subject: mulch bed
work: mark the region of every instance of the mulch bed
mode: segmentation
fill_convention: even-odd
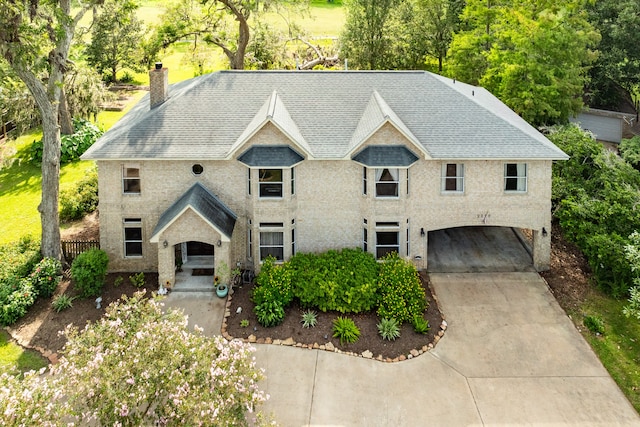
[[[312,328],[304,328],[300,320],[304,310],[296,300],[285,310],[286,314],[283,323],[275,327],[267,328],[260,326],[253,311],[253,304],[250,299],[253,285],[246,285],[234,288],[234,292],[230,298],[229,315],[226,319],[226,334],[234,338],[241,338],[251,342],[272,342],[276,340],[285,341],[287,345],[293,345],[329,349],[333,348],[359,355],[366,351],[371,352],[371,357],[379,360],[392,361],[415,357],[428,349],[430,344],[435,344],[439,339],[443,318],[428,283],[428,276],[422,272],[420,276],[429,305],[424,317],[432,327],[427,334],[417,334],[410,325],[405,323],[401,329],[401,336],[394,341],[383,340],[378,332],[377,326],[379,319],[375,312],[352,314],[344,314],[336,312],[322,312],[317,310],[317,325]],[[359,340],[352,344],[340,344],[339,339],[332,337],[332,321],[339,316],[348,317],[354,320],[361,333]],[[245,319],[249,321],[249,327],[243,327],[239,324]]]

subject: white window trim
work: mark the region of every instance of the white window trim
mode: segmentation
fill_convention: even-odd
[[[264,260],[262,257],[262,248],[282,248],[282,260],[277,260],[277,263],[284,262],[285,258],[285,254],[284,223],[277,223],[278,225],[276,227],[275,223],[261,223],[258,232],[258,257],[261,264]],[[262,240],[262,232],[274,232],[282,234],[282,245],[263,245]],[[264,224],[270,224],[268,225],[262,225]]]
[[[504,177],[503,182],[503,189],[505,193],[527,193],[528,189],[528,167],[527,163],[515,162],[511,162],[507,163],[504,163],[503,170]],[[508,176],[507,171],[508,165],[516,165],[517,171],[517,176]],[[514,190],[507,189],[507,179],[516,179],[516,189]]]
[[[400,168],[375,168],[375,197],[378,199],[398,199],[400,194]],[[396,188],[396,195],[387,196],[383,195],[378,195],[378,190],[377,188],[378,184],[395,184]],[[380,181],[381,177],[385,170],[388,170],[394,181]]]
[[[443,163],[441,171],[441,192],[447,194],[463,194],[465,189],[464,164],[460,163]],[[447,170],[449,165],[455,165],[456,169],[456,176],[447,176]],[[456,184],[456,190],[447,190],[447,180],[452,180],[450,179],[454,179]]]
[[[144,254],[143,248],[144,244],[143,230],[142,226],[142,222],[141,218],[123,218],[123,258],[142,258]],[[126,228],[140,228],[140,240],[127,240],[126,235]],[[130,255],[127,254],[127,243],[140,243],[141,249],[140,254]]]
[[[284,198],[285,188],[284,183],[285,179],[284,172],[286,168],[258,168],[258,196],[260,200],[281,200]],[[272,181],[264,182],[264,184],[280,184],[280,196],[263,196],[261,190],[263,183],[260,179],[260,170],[281,170],[281,181]]]
[[[129,195],[138,196],[141,194],[142,185],[141,184],[141,169],[139,164],[123,164],[121,172],[121,190],[123,195],[131,196]],[[138,192],[125,191],[125,181],[128,180],[137,180],[140,188]],[[127,169],[138,169],[138,177],[127,177],[126,174]]]
[[[401,255],[400,249],[401,247],[401,243],[400,226],[399,222],[376,222],[375,229],[375,250],[374,255],[379,261],[378,254],[378,248],[396,248],[396,252]],[[394,245],[378,245],[378,232],[395,232],[397,237],[397,243]]]

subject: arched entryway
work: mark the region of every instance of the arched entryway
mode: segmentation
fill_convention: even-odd
[[[532,236],[517,228],[493,226],[469,226],[442,229],[428,232],[428,270],[432,272],[498,272],[521,271],[535,271],[533,257]]]

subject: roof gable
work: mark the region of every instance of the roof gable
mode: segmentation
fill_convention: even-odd
[[[233,232],[237,215],[201,184],[196,183],[165,211],[161,216],[152,234],[150,242],[158,242],[160,234],[168,228],[180,217],[189,210],[192,210],[221,235],[223,241],[229,241]]]

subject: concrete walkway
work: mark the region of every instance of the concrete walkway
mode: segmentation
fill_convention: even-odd
[[[257,364],[267,371],[263,387],[272,398],[263,406],[263,412],[272,413],[281,426],[497,426],[520,425],[569,426],[640,426],[640,418],[552,296],[543,280],[535,273],[431,274],[433,284],[449,326],[443,338],[433,351],[411,360],[390,364],[321,351],[269,345],[257,345]],[[200,325],[205,323],[196,307],[204,302],[194,298],[171,305],[191,307],[192,321]],[[204,331],[219,332],[217,321]]]

